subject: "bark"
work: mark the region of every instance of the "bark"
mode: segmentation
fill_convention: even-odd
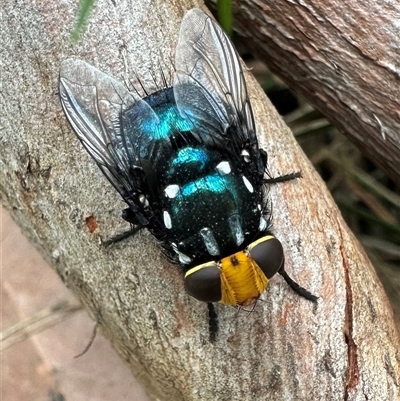
[[[1,163],[0,180],[2,201],[29,238],[54,267],[67,286],[75,292],[118,352],[154,397],[163,400],[343,400],[394,400],[400,397],[400,370],[399,341],[389,303],[366,255],[345,224],[326,188],[250,74],[247,78],[261,144],[268,152],[272,175],[301,170],[304,179],[271,187],[269,193],[273,206],[275,234],[282,241],[286,256],[286,269],[294,279],[320,297],[316,307],[292,292],[281,277],[276,276],[252,313],[237,312],[233,307],[217,306],[221,332],[214,346],[208,340],[207,306],[185,295],[180,272],[162,258],[154,240],[145,232],[107,249],[100,242],[128,228],[119,217],[123,203],[79,144],[61,111],[57,92],[59,61],[72,56],[86,60],[115,77],[134,80],[136,73],[150,92],[156,86],[149,71],[159,75],[159,66],[170,71],[180,20],[189,6],[175,1],[98,2],[82,41],[76,45],[70,44],[69,35],[76,9],[72,4],[39,0],[28,2],[7,0],[3,4],[4,20],[0,27],[2,55]]]
[[[235,29],[240,33],[241,41],[266,63],[270,69],[285,81],[287,85],[319,110],[369,158],[389,175],[395,182],[400,183],[400,33],[400,3],[395,1],[311,0],[306,2],[281,0],[272,1],[243,0],[234,2]]]

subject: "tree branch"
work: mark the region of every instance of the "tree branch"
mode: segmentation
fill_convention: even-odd
[[[303,2],[281,0],[271,1],[244,0],[236,3],[235,12],[235,25],[241,36],[241,41],[265,62],[269,68],[287,83],[289,87],[305,98],[312,105],[319,110],[367,156],[396,181],[400,183],[399,159],[400,155],[400,66],[399,62],[400,32],[398,24],[400,16],[400,6],[399,2],[340,0],[314,0]]]
[[[276,276],[252,314],[238,312],[230,307],[218,306],[220,333],[215,345],[208,342],[207,306],[189,298],[185,293],[180,272],[161,257],[159,249],[146,231],[107,249],[100,242],[128,228],[119,215],[124,205],[75,138],[62,113],[57,91],[59,63],[67,57],[81,58],[115,77],[135,80],[136,73],[150,92],[156,85],[149,71],[159,75],[159,66],[170,71],[180,22],[187,8],[183,2],[98,2],[82,41],[77,46],[68,42],[75,11],[69,4],[38,0],[30,2],[6,1],[3,10],[5,16],[1,31],[3,95],[0,181],[2,201],[30,239],[54,267],[67,286],[76,293],[120,355],[130,364],[133,373],[142,381],[153,396],[163,400],[266,400],[367,399],[392,400],[400,396],[399,340],[388,301],[366,255],[346,226],[324,185],[252,77],[246,74],[261,144],[268,152],[271,173],[275,175],[301,170],[304,178],[298,181],[270,186],[270,196],[273,207],[275,234],[283,242],[286,258],[286,270],[299,283],[320,297],[316,307],[292,292],[281,277]]]

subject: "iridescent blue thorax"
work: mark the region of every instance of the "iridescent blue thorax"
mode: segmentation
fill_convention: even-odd
[[[155,141],[162,140],[169,137],[174,131],[189,131],[193,126],[190,121],[181,117],[175,104],[171,103],[162,105],[152,108],[157,118],[152,119],[147,121],[143,121],[142,128],[144,133],[148,136],[149,140],[153,140]]]
[[[132,143],[137,149],[138,155],[145,160],[151,160],[155,155],[160,156],[162,151],[169,151],[174,137],[184,132],[188,132],[195,126],[189,119],[182,116],[176,105],[172,88],[168,88],[152,94],[143,99],[144,102],[140,102],[135,104],[129,109],[122,113],[122,124],[124,132],[127,138],[131,139]]]

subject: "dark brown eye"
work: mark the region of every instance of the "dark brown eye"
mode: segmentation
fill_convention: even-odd
[[[266,276],[268,279],[276,274],[283,264],[284,260],[283,248],[279,240],[272,236],[267,236],[260,239],[249,245],[248,250],[250,256],[256,263]]]
[[[217,263],[213,262],[209,262],[195,267],[189,270],[185,275],[184,283],[186,291],[193,297],[198,300],[206,302],[219,302],[221,299],[221,285],[220,270]]]

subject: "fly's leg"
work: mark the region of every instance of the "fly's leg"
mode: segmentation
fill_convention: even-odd
[[[301,172],[295,172],[276,177],[272,177],[269,173],[267,168],[268,158],[266,150],[260,149],[260,155],[264,165],[265,170],[267,174],[270,178],[263,179],[263,183],[266,184],[272,184],[284,182],[299,178],[301,178]]]
[[[295,173],[286,174],[281,176],[268,178],[267,179],[263,179],[263,183],[268,184],[272,184],[284,182],[292,180],[299,178],[301,178],[301,172],[293,172]]]
[[[208,307],[209,315],[209,334],[210,342],[213,343],[216,341],[216,337],[218,332],[218,317],[214,307],[213,303],[207,303]]]
[[[310,301],[316,303],[318,299],[318,297],[314,295],[304,288],[302,287],[291,278],[284,269],[283,265],[278,272],[281,274],[287,283],[297,294]]]
[[[135,215],[131,209],[127,208],[123,210],[122,214],[122,218],[128,222],[132,225],[131,229],[124,232],[116,235],[111,238],[103,243],[106,247],[107,247],[113,244],[121,241],[131,236],[133,236],[143,228],[145,227],[141,225],[137,222]]]

